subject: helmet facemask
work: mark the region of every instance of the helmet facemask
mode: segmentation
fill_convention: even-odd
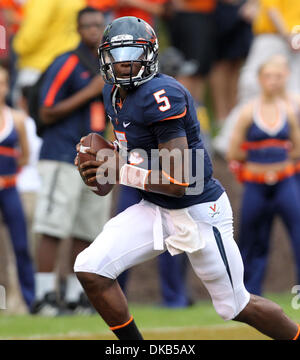
[[[132,89],[151,79],[158,72],[157,50],[158,46],[156,41],[154,44],[150,41],[144,40],[133,40],[118,40],[105,43],[99,47],[100,70],[106,83],[117,85],[127,90]],[[116,64],[125,62],[130,64],[130,72],[128,77],[118,77],[113,66]],[[137,74],[133,74],[133,66],[134,62],[140,64],[140,68]]]

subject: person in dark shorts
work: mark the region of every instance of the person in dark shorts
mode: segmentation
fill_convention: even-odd
[[[170,36],[172,45],[180,50],[185,56],[187,60],[196,60],[198,64],[198,68],[196,74],[192,76],[188,76],[180,80],[183,84],[191,93],[197,104],[203,102],[205,81],[210,71],[216,56],[216,25],[215,18],[216,0],[200,0],[196,1],[188,0],[183,0],[180,6],[174,11],[174,15],[170,18],[169,23]]]
[[[216,59],[210,78],[212,94],[214,104],[215,118],[218,125],[221,125],[231,110],[236,105],[237,91],[237,86],[240,69],[249,51],[253,37],[251,25],[251,21],[245,18],[244,9],[248,4],[248,0],[240,0],[233,3],[232,1],[219,1],[216,10],[215,19],[216,17],[216,30],[217,34]]]

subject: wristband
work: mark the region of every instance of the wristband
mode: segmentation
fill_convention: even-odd
[[[140,189],[141,190],[146,190],[145,187],[146,182],[148,177],[152,170],[148,170],[144,169],[132,165],[126,164],[121,167],[120,171],[119,182],[120,184]]]

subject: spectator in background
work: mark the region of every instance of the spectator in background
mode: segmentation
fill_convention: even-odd
[[[298,39],[300,34],[295,33],[299,30],[300,18],[300,2],[297,0],[258,0],[258,11],[253,22],[253,29],[254,37],[247,60],[242,69],[238,85],[238,104],[231,112],[227,118],[220,133],[214,140],[213,144],[215,150],[224,155],[226,153],[233,128],[238,117],[241,106],[253,97],[258,95],[260,90],[256,74],[260,66],[271,57],[278,54],[285,56],[288,60],[290,68],[290,75],[287,86],[289,91],[300,93],[300,47]]]
[[[165,10],[165,5],[170,0],[100,0],[86,0],[86,5],[96,8],[101,11],[104,15],[107,23],[111,22],[115,18],[126,16],[135,16],[142,19],[146,21],[153,26],[155,26],[155,20],[163,15]]]
[[[41,186],[41,181],[37,167],[42,140],[36,133],[36,126],[34,121],[28,114],[28,88],[25,87],[21,89],[21,96],[18,102],[18,108],[24,111],[25,115],[25,124],[29,148],[29,161],[27,165],[22,168],[18,175],[17,183],[17,187],[21,195],[27,221],[28,235],[31,251],[35,261],[36,247],[36,240],[32,230],[32,226],[37,194]]]
[[[73,162],[76,153],[75,146],[79,139],[90,132],[97,132],[103,135],[105,128],[105,117],[101,94],[104,83],[99,71],[99,66],[97,54],[98,46],[104,30],[105,24],[103,14],[90,6],[79,11],[77,19],[79,33],[81,41],[77,49],[64,53],[53,62],[47,72],[42,86],[41,117],[46,127],[43,133],[43,144],[41,150],[39,167],[42,178],[42,186],[38,198],[34,222],[34,232],[42,234],[39,244],[37,253],[36,298],[34,313],[49,315],[58,315],[61,309],[56,293],[56,277],[55,270],[57,253],[60,242],[68,238],[72,237],[72,256],[65,256],[71,267],[78,253],[82,251],[94,239],[108,219],[110,210],[110,196],[100,198],[84,185]],[[74,307],[89,307],[82,296],[83,291],[75,275],[71,274],[67,280],[65,301]]]
[[[5,100],[9,86],[8,72],[2,67],[0,67],[0,207],[3,217],[4,222],[8,229],[16,259],[17,271],[22,294],[28,309],[30,311],[35,297],[34,282],[34,273],[28,245],[27,231],[26,222],[21,200],[16,186],[17,182],[17,173],[19,168],[27,164],[29,154],[24,115],[18,111],[14,110],[6,105]]]
[[[134,16],[142,19],[151,25],[155,27],[155,20],[163,15],[165,7],[164,7],[168,0],[117,0],[116,5],[114,11],[114,18],[126,16]]]
[[[23,8],[27,0],[1,0],[0,8],[3,12],[8,24],[7,29],[8,34],[7,32],[8,37],[12,36],[13,35],[18,31],[23,19]]]
[[[52,61],[59,55],[76,47],[79,41],[79,37],[76,31],[76,15],[80,9],[84,7],[85,3],[84,0],[68,0],[64,1],[58,0],[27,0],[24,9],[24,19],[14,39],[13,45],[18,57],[18,73],[15,88],[13,94],[13,101],[16,103],[20,95],[20,88],[26,86],[34,84],[38,79],[41,73],[45,71]]]
[[[252,34],[251,23],[245,20],[244,15],[244,8],[249,6],[249,4],[252,0],[222,0],[217,3],[216,14],[217,44],[217,53],[216,62],[213,67],[210,78],[210,82],[216,122],[217,127],[221,126],[223,122],[237,102],[237,86],[240,69],[244,61],[248,54],[252,39]]]
[[[4,66],[6,68],[10,67],[9,66],[9,54],[10,56],[9,48],[9,44],[8,37],[6,31],[7,25],[7,21],[3,8],[0,8],[0,57],[0,65]]]
[[[90,7],[92,7],[100,11],[101,11],[104,16],[106,24],[107,24],[112,21],[113,16],[112,13],[113,9],[115,8],[117,4],[117,0],[100,0],[102,1],[96,0],[86,0],[86,5]]]
[[[259,94],[259,85],[256,74],[259,67],[269,58],[274,55],[279,54],[283,55],[289,60],[291,75],[288,82],[288,88],[296,93],[300,93],[300,70],[299,66],[300,58],[300,45],[294,42],[295,38],[293,32],[300,23],[300,2],[297,0],[286,0],[282,1],[276,0],[260,0],[258,13],[253,23],[253,31],[255,36],[252,44],[248,58],[242,71],[239,83],[239,99],[241,102]]]
[[[9,69],[10,75],[10,89],[15,82],[16,72],[16,55],[12,48],[11,44],[14,37],[18,30],[23,19],[23,8],[26,0],[1,0],[0,4],[0,24],[4,26],[5,31],[6,45],[6,49],[2,49],[0,45],[0,62],[2,60],[2,65],[4,65]],[[11,100],[10,97],[10,92],[9,95],[9,100]],[[2,22],[1,20],[2,16]]]
[[[300,157],[300,130],[298,120],[295,116],[294,110],[283,101],[281,94],[287,79],[287,65],[275,59],[271,59],[260,67],[258,76],[261,89],[261,95],[245,105],[242,110],[233,132],[227,156],[227,160],[241,162],[237,171],[238,179],[244,183],[244,191],[242,203],[239,237],[238,243],[244,263],[245,286],[252,294],[261,295],[269,250],[270,232],[275,215],[279,215],[286,226],[290,237],[295,256],[298,284],[300,280],[300,210],[299,191],[294,173],[293,160]]]
[[[206,80],[216,56],[216,25],[215,18],[216,0],[174,0],[172,3],[173,8],[169,10],[173,16],[169,17],[168,23],[170,31],[171,45],[179,49],[184,55],[187,60],[195,60],[198,64],[197,73],[190,76],[182,77],[180,80],[183,84],[190,92],[197,104],[202,104],[204,100],[204,93]]]
[[[23,20],[24,11],[24,7],[26,0],[2,0],[0,4],[0,12],[2,12],[6,22],[5,31],[6,29],[7,47],[7,67],[9,71],[10,75],[10,83],[9,92],[7,98],[7,103],[12,105],[12,90],[15,84],[17,75],[17,65],[16,63],[17,59],[16,54],[12,46],[12,44],[14,37],[18,31]]]

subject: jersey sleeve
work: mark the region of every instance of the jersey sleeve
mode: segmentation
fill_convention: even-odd
[[[164,121],[153,123],[150,127],[150,128],[152,132],[156,137],[159,144],[164,143],[173,139],[180,137],[185,137],[186,135],[184,118],[181,118],[177,119],[173,119],[168,121]]]
[[[160,87],[153,90],[149,90],[145,93],[142,105],[143,109],[144,123],[147,125],[151,125],[155,123],[168,121],[182,118],[185,116],[187,109],[187,102],[184,93],[179,89],[175,87],[171,87],[170,85],[164,86]]]
[[[69,96],[69,90],[68,85],[72,74],[79,61],[78,57],[74,54],[69,54],[57,58],[47,70],[44,77],[41,90],[41,94],[40,105],[50,107],[61,101]]]

